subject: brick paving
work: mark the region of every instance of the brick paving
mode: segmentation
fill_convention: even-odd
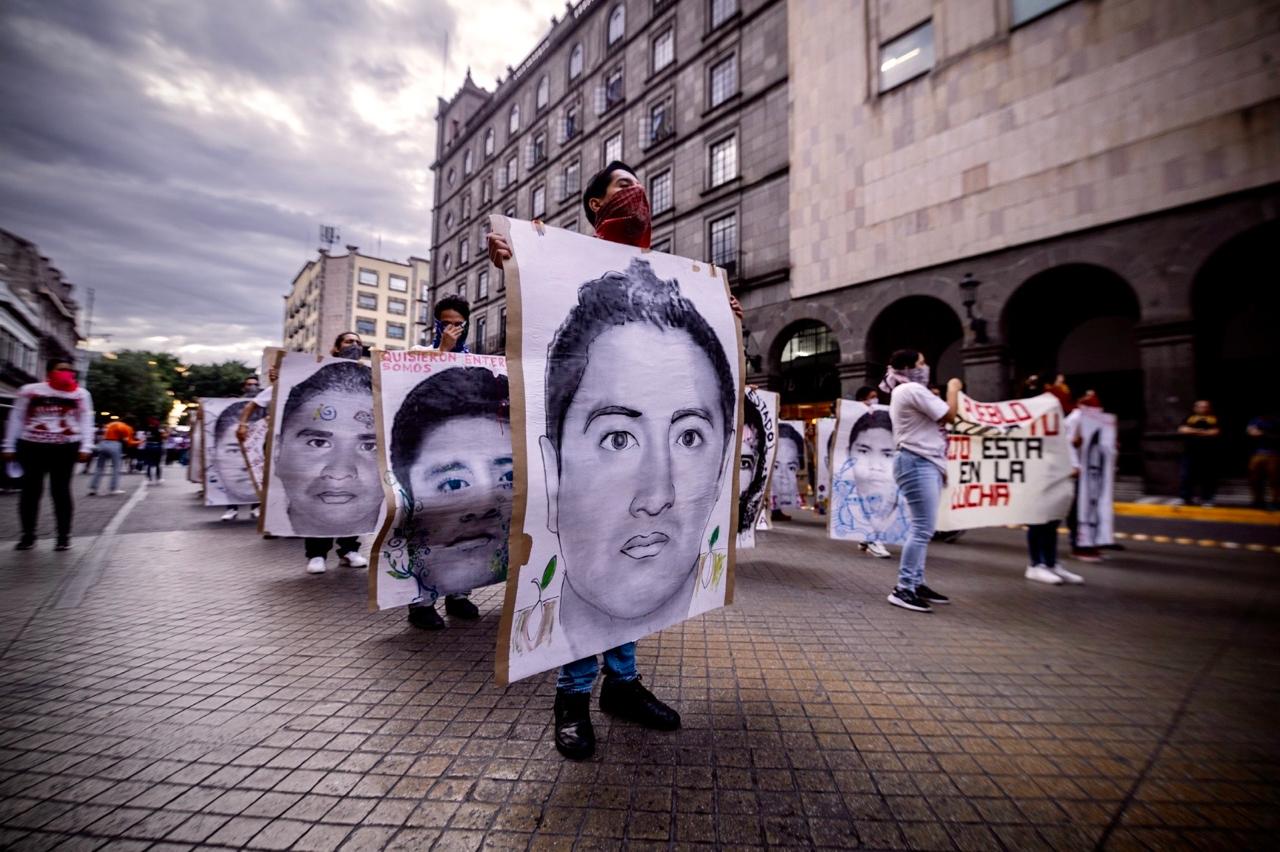
[[[19,849],[179,849],[225,847],[266,849],[687,848],[1083,849],[1268,848],[1280,821],[1279,695],[1276,557],[1148,544],[1083,569],[1089,584],[1052,589],[1024,582],[1021,538],[1009,529],[971,533],[956,545],[934,547],[929,580],[957,603],[925,617],[884,604],[895,567],[828,542],[811,522],[769,532],[739,564],[737,604],[640,643],[640,667],[652,689],[682,711],[684,729],[663,735],[595,716],[601,746],[595,761],[574,765],[559,758],[550,741],[551,675],[495,688],[492,661],[500,593],[476,594],[484,619],[431,635],[409,629],[401,612],[367,613],[364,571],[345,569],[307,577],[298,541],[259,541],[247,524],[221,524],[177,481],[146,493],[110,542],[80,536],[72,553],[8,554],[0,567],[0,847]]]

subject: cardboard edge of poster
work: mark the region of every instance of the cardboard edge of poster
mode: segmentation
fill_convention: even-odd
[[[278,376],[280,368],[287,351],[279,347],[274,353],[271,364],[277,375],[277,381],[272,383],[273,390],[271,404],[269,408],[267,433],[264,446],[263,485],[260,497],[261,508],[257,526],[259,535],[271,535],[265,528],[271,476],[275,432],[280,401]]]
[[[836,412],[833,433],[832,449],[827,452],[827,460],[830,470],[828,485],[828,501],[826,523],[826,536],[828,540],[837,540],[833,534],[833,527],[835,515],[835,467],[834,463],[837,440],[841,432],[842,418],[844,407],[842,397],[838,397],[835,403]]]
[[[509,532],[507,577],[495,648],[495,680],[497,685],[504,687],[510,684],[510,636],[513,623],[520,572],[530,557],[533,539],[525,531],[529,490],[529,472],[525,434],[525,391],[523,371],[522,296],[518,263],[513,255],[503,263],[502,272],[505,278],[508,317],[506,354],[509,391],[514,479],[511,525]],[[509,243],[514,220],[495,214],[489,214],[490,231],[501,236]],[[519,221],[521,225],[536,229],[532,222]]]
[[[395,523],[399,512],[399,506],[391,480],[388,458],[390,447],[382,396],[382,363],[386,352],[380,349],[374,349],[371,354],[372,386],[376,439],[379,450],[377,456],[379,475],[384,497],[384,521],[377,531],[370,549],[367,577],[368,595],[368,611],[375,612],[379,610],[378,597],[378,579],[381,570],[380,561],[382,546]]]
[[[746,398],[746,365],[742,331],[742,320],[731,312],[735,328],[738,372],[738,385],[734,450],[727,473],[732,484],[729,507],[730,529],[728,541],[724,599],[722,607],[733,604],[735,591],[740,489],[737,471],[740,465],[742,436]],[[710,264],[710,274],[719,278],[722,284],[727,305],[733,294],[725,270]]]
[[[760,531],[759,522],[763,514],[767,520],[770,507],[772,473],[776,456],[777,446],[780,436],[777,428],[780,423],[781,398],[779,393],[765,389],[757,388],[757,393],[769,394],[777,399],[772,415],[774,426],[775,437],[771,455],[767,453],[765,461],[766,471],[765,480],[762,490],[761,505],[755,517],[752,521],[755,533]],[[773,528],[769,522],[763,529],[767,531]]]

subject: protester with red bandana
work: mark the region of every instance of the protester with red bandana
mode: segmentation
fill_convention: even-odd
[[[56,550],[69,550],[73,505],[69,486],[76,463],[88,461],[94,433],[94,410],[90,394],[78,385],[76,371],[68,362],[56,362],[48,373],[47,381],[24,385],[19,390],[7,422],[3,443],[3,460],[7,463],[17,460],[23,471],[19,509],[22,531],[16,550],[28,550],[34,546],[37,521],[45,474],[49,476],[56,519]]]
[[[630,167],[614,160],[589,181],[582,202],[588,221],[594,226],[596,238],[648,249],[651,243],[651,220],[649,203],[644,189]],[[605,681],[600,703],[603,711],[656,730],[674,730],[680,727],[680,714],[652,694],[641,682],[635,664],[635,642],[629,642],[604,652]],[[556,747],[563,755],[572,759],[586,759],[594,753],[595,737],[589,713],[591,691],[599,669],[597,658],[593,656],[563,666],[558,677],[554,713]],[[487,244],[490,260],[499,267],[512,256],[510,246],[500,234],[489,233]],[[730,296],[731,307],[740,321],[743,312],[736,298]]]

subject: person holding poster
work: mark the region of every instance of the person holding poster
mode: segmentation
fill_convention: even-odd
[[[1068,570],[1058,564],[1058,534],[1059,518],[1054,518],[1043,522],[1027,524],[1027,539],[1029,562],[1024,574],[1027,580],[1051,585],[1078,584],[1085,582],[1083,577]],[[1024,399],[1031,399],[1050,392],[1056,398],[1062,399],[1036,376],[1031,376],[1024,385]],[[1072,475],[1076,478],[1078,490],[1078,458]]]
[[[259,378],[255,375],[251,375],[245,379],[242,385],[241,397],[252,400],[258,396],[261,391]],[[237,520],[239,509],[239,504],[235,503],[228,506],[220,519],[225,522]],[[256,518],[260,515],[260,502],[256,502],[256,493],[252,496],[244,496],[240,498],[245,502],[251,503],[251,517]],[[248,406],[236,406],[236,413],[238,414],[247,409],[251,409],[252,403]],[[238,435],[239,429],[237,428],[234,433]],[[226,434],[231,435],[229,430]],[[248,475],[246,470],[246,480]]]
[[[1117,451],[1115,444],[1115,416],[1103,412],[1100,400],[1095,391],[1089,390],[1078,401],[1064,421],[1071,461],[1074,493],[1067,519],[1072,558],[1084,562],[1098,563],[1104,560],[1099,547],[1112,543],[1114,462]],[[1083,536],[1080,531],[1082,514],[1086,519],[1087,528]],[[1099,536],[1100,526],[1104,535]]]
[[[776,444],[775,428],[779,397],[776,393],[752,387],[745,394],[744,419],[739,470],[738,549],[754,547],[756,523],[761,518]]]
[[[636,259],[625,273],[609,273],[580,287],[577,305],[556,331],[546,358],[547,434],[540,439],[548,503],[547,526],[558,536],[567,567],[561,591],[564,610],[574,610],[579,630],[644,635],[646,624],[671,623],[690,602],[680,592],[697,579],[692,567],[701,543],[670,523],[694,514],[692,505],[714,507],[723,458],[736,429],[735,409],[739,392],[718,338],[673,281],[658,280],[647,261]],[[651,230],[648,196],[631,168],[615,160],[591,178],[582,198],[586,216],[600,239],[648,249]],[[606,674],[600,697],[601,710],[659,731],[679,728],[681,716],[642,685],[635,663],[635,641],[625,641],[603,652]],[[556,748],[569,759],[586,759],[595,752],[595,737],[589,713],[591,691],[600,666],[593,654],[561,666],[553,711]],[[666,368],[650,375],[667,378],[665,384],[638,388],[635,377],[617,374],[629,361],[626,350],[637,345],[649,345]],[[677,481],[660,488],[651,486],[643,470],[656,450],[684,457]],[[489,257],[499,268],[513,251],[501,234],[488,234]],[[586,538],[582,515],[599,516],[598,529]],[[695,396],[668,411],[672,390]],[[553,558],[542,578],[549,584],[558,568]],[[639,613],[658,594],[665,596],[656,609]],[[672,388],[671,377],[688,376],[683,388]],[[625,472],[638,452],[642,468]],[[636,584],[645,586],[646,595],[636,600]],[[625,494],[619,515],[611,510]],[[732,300],[735,315],[741,318],[741,308]],[[623,488],[623,479],[641,486]],[[680,513],[670,511],[679,500]]]
[[[957,377],[948,381],[946,402],[929,391],[929,367],[923,355],[915,350],[903,349],[893,353],[881,389],[890,395],[890,419],[898,454],[894,461],[894,479],[908,506],[910,517],[910,528],[901,556],[898,582],[887,598],[889,603],[916,612],[931,613],[933,604],[948,604],[950,599],[925,585],[925,564],[928,545],[935,531],[937,514],[947,468],[947,434],[945,426],[956,420],[962,383]]]

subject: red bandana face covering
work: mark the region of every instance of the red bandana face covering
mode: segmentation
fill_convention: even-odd
[[[651,220],[649,203],[643,187],[633,186],[616,192],[605,200],[596,213],[596,237],[610,241],[649,249],[651,238]]]
[[[76,375],[73,371],[65,370],[51,370],[48,375],[48,384],[54,389],[65,392],[74,392],[78,387]]]

